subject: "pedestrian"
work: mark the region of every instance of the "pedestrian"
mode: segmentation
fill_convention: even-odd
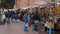
[[[24,27],[24,31],[28,31],[28,15],[26,11],[23,17]],[[27,25],[27,26],[26,27],[26,25]]]
[[[34,32],[38,33],[38,27],[39,21],[39,19],[40,21],[39,16],[37,12],[34,14]]]
[[[5,13],[5,17],[6,17],[5,19],[7,23],[7,13],[8,12],[3,12]]]
[[[31,15],[31,20],[32,26],[31,24],[31,29],[34,30],[34,18],[33,20],[34,16],[34,12],[32,12]]]
[[[17,23],[18,18],[18,14],[15,12],[14,16]]]
[[[24,31],[28,31],[28,23],[24,23]]]
[[[20,20],[22,21],[24,13],[25,12],[21,11],[20,16]]]
[[[10,22],[12,22],[12,17],[13,13],[14,12],[10,11],[10,16],[11,14],[10,18]]]
[[[11,14],[11,20],[13,23],[14,15],[14,11],[12,11]]]
[[[48,20],[45,24],[45,31],[49,32],[47,33],[49,34],[53,34],[53,24],[49,21]]]
[[[5,17],[6,19],[5,14],[2,14],[1,22],[2,20],[5,25],[6,20]]]
[[[29,11],[28,13],[28,25],[30,28],[32,23],[31,22],[31,15]]]
[[[9,11],[7,12],[6,13],[6,21],[9,25],[10,21],[11,15]]]

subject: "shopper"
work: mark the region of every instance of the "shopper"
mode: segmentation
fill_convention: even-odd
[[[24,27],[24,31],[28,31],[28,15],[26,11],[23,17]]]
[[[12,15],[13,15],[12,11],[9,11],[10,15],[10,22],[12,22]]]
[[[9,11],[6,13],[6,18],[7,16],[6,20],[8,24],[10,23],[10,19],[11,15]]]
[[[3,22],[4,24],[6,21],[5,17],[6,19],[5,14],[2,14],[2,18],[1,19]]]
[[[49,21],[48,20],[45,24],[45,31],[49,32],[47,33],[49,34],[53,34],[53,24]]]
[[[22,10],[20,13],[20,20],[22,21],[24,13],[23,12]]]
[[[32,12],[31,15],[31,20],[32,26],[31,24],[31,29],[34,30],[34,12]]]
[[[34,32],[38,33],[38,29],[39,17],[38,13],[36,12],[34,15]]]
[[[32,13],[28,12],[28,24],[30,28],[31,26],[32,23],[31,22],[31,14]]]
[[[18,18],[18,14],[15,12],[14,16],[17,23]]]
[[[7,12],[4,12],[5,16],[5,22],[8,22],[6,21],[7,17]]]
[[[14,15],[14,11],[12,11],[11,16],[11,20],[13,23]]]

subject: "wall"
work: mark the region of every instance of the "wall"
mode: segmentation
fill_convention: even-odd
[[[14,10],[15,9],[17,9],[30,6],[36,1],[34,0],[15,0]]]

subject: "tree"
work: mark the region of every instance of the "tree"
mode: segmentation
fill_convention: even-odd
[[[0,6],[2,6],[3,2],[2,4],[2,0],[0,0]]]
[[[2,1],[1,5],[5,7],[4,8],[10,9],[8,8],[13,8],[14,4],[15,4],[15,0],[2,0]]]

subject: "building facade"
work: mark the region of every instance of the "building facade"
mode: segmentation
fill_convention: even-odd
[[[27,7],[32,5],[36,0],[15,0],[14,10],[15,9],[17,9]]]

